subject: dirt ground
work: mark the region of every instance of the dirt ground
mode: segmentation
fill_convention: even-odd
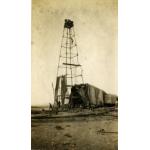
[[[118,148],[118,121],[117,112],[113,112],[102,115],[100,115],[81,117],[63,118],[39,119],[32,119],[31,138],[31,144],[32,150],[117,150]]]

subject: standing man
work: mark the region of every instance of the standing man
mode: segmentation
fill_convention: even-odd
[[[49,103],[49,113],[50,115],[53,109],[51,103]]]

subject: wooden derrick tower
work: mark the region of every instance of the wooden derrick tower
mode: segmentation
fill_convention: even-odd
[[[78,51],[77,46],[74,29],[74,22],[68,19],[65,19],[65,20],[61,45],[59,56],[59,60],[58,64],[57,73],[56,83],[55,90],[55,96],[54,105],[59,103],[61,105],[67,104],[69,101],[69,96],[71,92],[71,87],[76,84],[82,84],[83,82],[82,68],[79,62],[78,57]]]

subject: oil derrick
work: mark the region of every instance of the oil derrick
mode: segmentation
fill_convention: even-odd
[[[70,19],[65,19],[65,20],[61,45],[59,56],[59,60],[57,70],[57,74],[55,90],[55,96],[54,105],[56,104],[63,105],[68,103],[69,102],[69,98],[71,91],[71,87],[76,84],[82,84],[83,82],[82,68],[79,62],[78,57],[78,50],[76,40],[75,38],[74,25],[73,21],[69,20]]]

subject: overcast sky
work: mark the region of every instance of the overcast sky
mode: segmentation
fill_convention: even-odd
[[[74,26],[79,53],[79,60],[83,67],[84,82],[91,84],[99,88],[104,90],[109,93],[117,94],[117,0],[32,0],[32,105],[44,105],[54,101],[53,97],[52,82],[55,84],[58,61],[64,22],[64,19],[72,19],[74,22]]]

